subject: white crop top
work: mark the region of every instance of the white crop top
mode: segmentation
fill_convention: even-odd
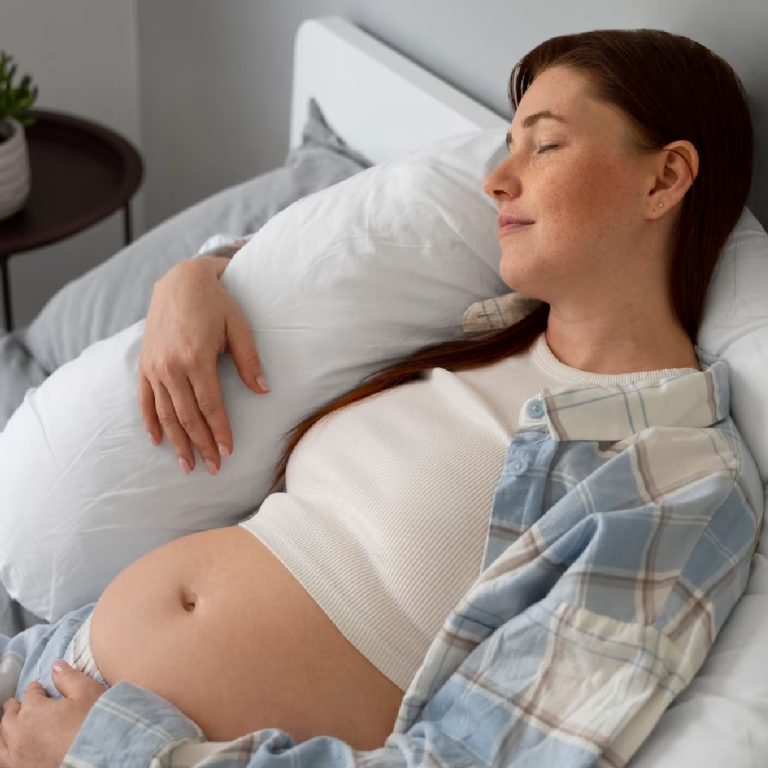
[[[565,365],[552,355],[543,332],[528,351],[476,369],[454,373],[435,367],[422,378],[379,393],[336,411],[313,425],[293,450],[286,469],[286,491],[270,494],[251,518],[239,523],[261,539],[310,594],[348,640],[398,687],[405,691],[445,619],[479,575],[493,499],[511,437],[518,430],[521,406],[545,387],[561,387],[574,382],[611,383],[659,377],[681,371],[677,369],[613,375],[587,373]]]

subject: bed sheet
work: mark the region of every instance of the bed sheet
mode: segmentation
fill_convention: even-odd
[[[27,628],[36,624],[45,623],[42,619],[26,609],[10,597],[0,582],[0,633],[10,637],[15,635]]]

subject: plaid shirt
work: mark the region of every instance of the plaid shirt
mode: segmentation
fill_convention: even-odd
[[[228,742],[207,742],[199,727],[163,698],[124,680],[106,691],[91,709],[64,762],[64,767],[177,768],[205,767],[382,768],[413,766],[556,766],[560,768],[625,766],[673,700],[692,680],[746,586],[762,520],[763,494],[757,467],[729,415],[729,370],[726,361],[714,360],[703,369],[664,379],[546,389],[523,405],[520,430],[511,440],[494,498],[481,574],[446,620],[404,696],[393,731],[382,748],[359,752],[339,739],[325,735],[297,743],[283,730],[269,727]]]

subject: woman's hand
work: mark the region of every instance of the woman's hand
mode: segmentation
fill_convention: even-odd
[[[155,283],[148,313],[139,361],[138,396],[144,425],[154,445],[160,444],[164,431],[173,446],[182,470],[189,473],[195,467],[194,443],[211,474],[217,474],[223,457],[231,455],[234,446],[229,420],[223,405],[217,370],[217,357],[229,351],[244,384],[260,395],[268,391],[265,381],[260,387],[261,364],[248,322],[238,304],[219,282],[225,259],[201,257],[178,264]]]
[[[59,768],[90,710],[107,688],[82,672],[64,664],[61,672],[52,671],[54,683],[65,698],[59,699],[49,698],[40,682],[30,683],[25,689],[22,703],[14,698],[8,699],[3,706],[3,715],[0,721],[0,768]]]

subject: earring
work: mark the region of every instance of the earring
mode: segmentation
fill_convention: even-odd
[[[664,202],[662,201],[660,201],[656,206],[660,208],[664,206]]]

